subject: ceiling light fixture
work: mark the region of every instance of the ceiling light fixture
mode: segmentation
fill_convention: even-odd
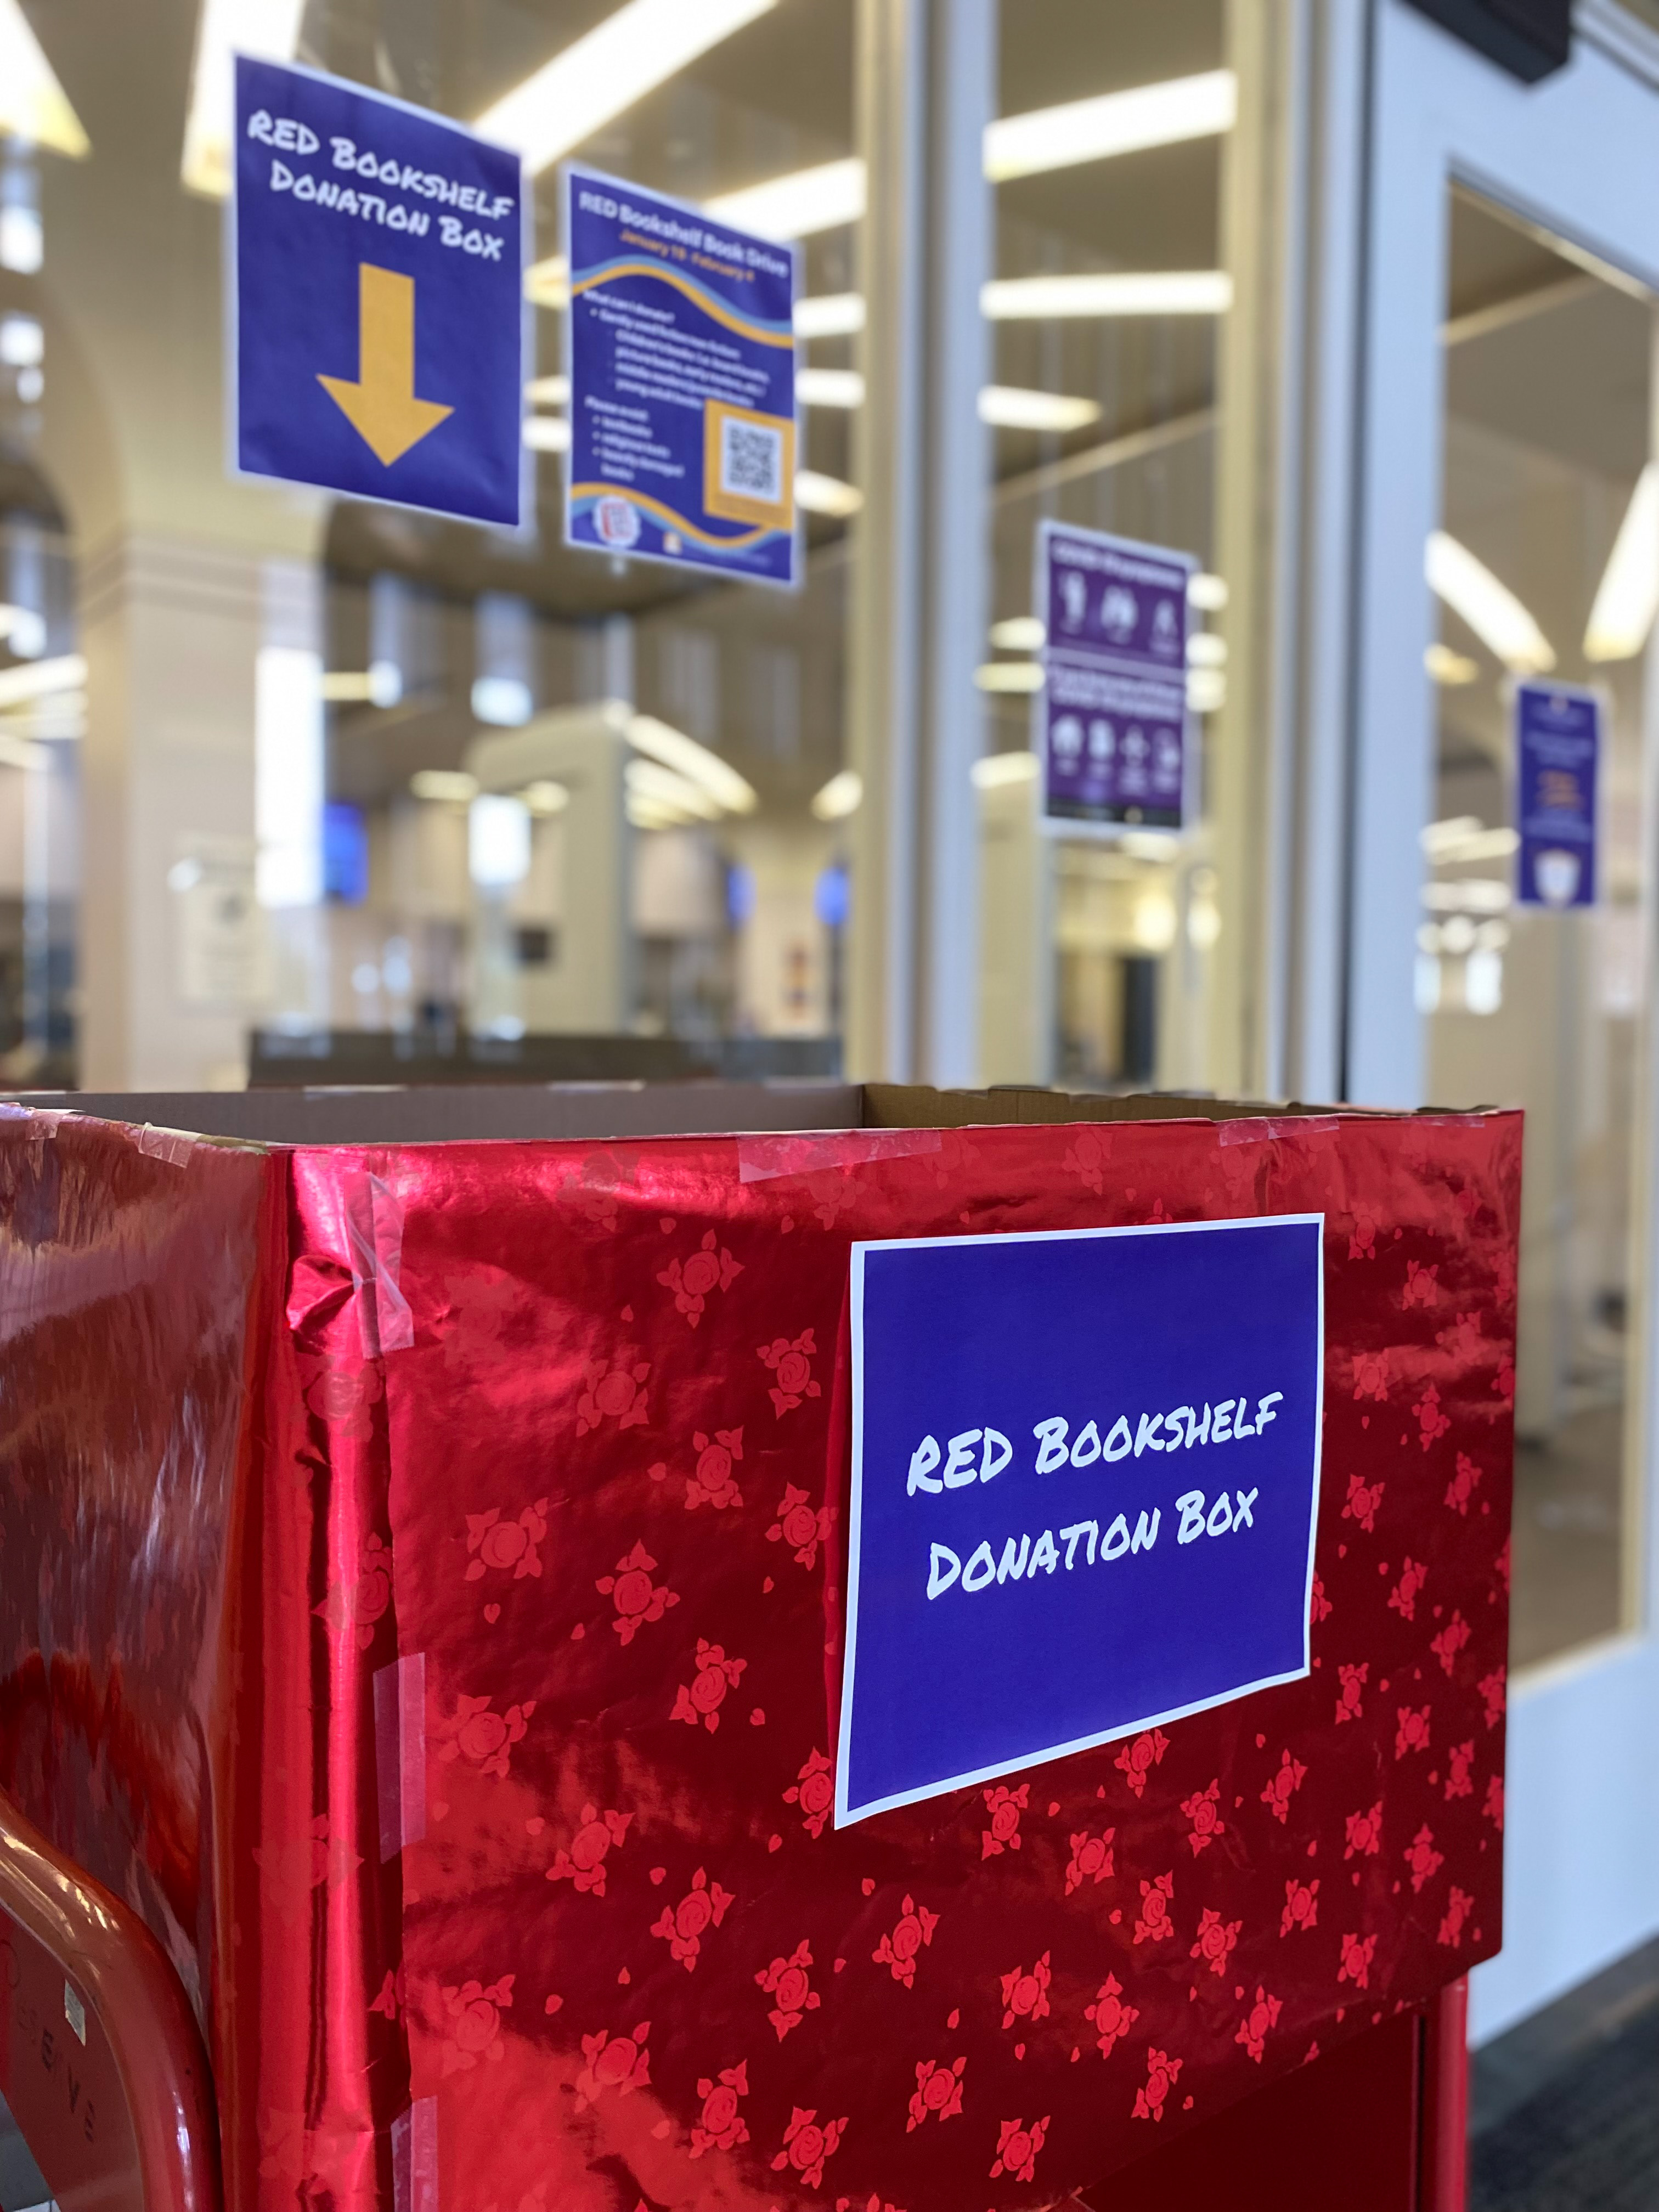
[[[986,177],[998,182],[1167,144],[1225,133],[1233,127],[1237,112],[1237,81],[1231,70],[1219,70],[1066,103],[992,122],[984,132],[984,167]]]
[[[988,633],[989,642],[995,648],[1010,651],[1036,652],[1046,643],[1046,628],[1042,620],[1034,616],[1024,615],[1004,619],[993,623]]]
[[[811,799],[811,806],[813,814],[819,821],[828,823],[846,819],[854,813],[861,804],[863,791],[863,780],[855,769],[844,769],[830,778]]]
[[[186,188],[209,197],[225,198],[230,190],[234,125],[234,54],[289,63],[295,57],[304,0],[202,0],[181,165],[181,179]]]
[[[1547,672],[1555,665],[1556,655],[1530,611],[1474,554],[1444,531],[1431,532],[1425,548],[1425,576],[1433,592],[1465,622],[1498,660],[1517,675]]]
[[[1031,694],[1042,690],[1046,678],[1042,665],[1032,660],[985,663],[975,670],[973,680],[978,690],[993,694]]]
[[[806,340],[856,334],[866,327],[866,305],[862,295],[852,292],[798,299],[793,308],[793,324],[797,337]]]
[[[464,770],[427,769],[416,772],[410,778],[410,787],[412,795],[418,800],[468,805],[477,794],[478,786],[476,778]]]
[[[321,695],[325,701],[336,703],[368,702],[383,709],[397,705],[402,698],[402,673],[395,662],[377,659],[366,672],[327,672],[321,677]]]
[[[553,406],[568,405],[570,394],[569,379],[562,374],[550,374],[529,380],[524,387],[526,398],[532,404]]]
[[[1229,593],[1226,581],[1218,574],[1200,571],[1189,578],[1187,592],[1188,604],[1201,611],[1216,612],[1224,610],[1228,604]]]
[[[1042,432],[1066,433],[1100,420],[1102,407],[1088,398],[998,386],[982,387],[977,398],[980,420],[994,427]]]
[[[569,449],[572,434],[570,422],[564,416],[533,416],[525,418],[522,426],[522,441],[526,447],[533,451],[547,453],[563,453]]]
[[[1039,763],[1036,755],[1028,750],[1003,752],[983,757],[974,763],[970,769],[971,781],[979,790],[986,791],[1036,780],[1039,771]]]
[[[1480,674],[1479,664],[1470,657],[1458,653],[1441,641],[1434,641],[1425,648],[1424,656],[1425,671],[1433,681],[1443,686],[1458,687],[1474,681]]]
[[[1584,657],[1597,663],[1632,658],[1644,648],[1659,610],[1659,465],[1649,462],[1638,478],[1593,603],[1583,642]]]
[[[797,397],[804,405],[851,410],[862,406],[866,394],[865,378],[855,370],[805,367],[798,370],[796,379]]]
[[[91,151],[90,143],[17,0],[0,0],[0,135],[9,135],[74,158],[85,158]]]
[[[555,254],[533,263],[524,272],[524,295],[532,304],[550,309],[562,309],[568,305],[568,260],[564,254]]]
[[[87,683],[88,662],[81,655],[65,655],[49,659],[37,660],[0,672],[0,708],[8,708],[57,693],[82,690]]]
[[[856,486],[815,471],[798,471],[794,486],[797,504],[805,512],[845,519],[859,513],[864,503],[864,495]]]
[[[758,805],[758,794],[744,778],[710,749],[653,716],[636,713],[625,724],[626,738],[634,750],[697,787],[714,803],[715,812],[752,813]]]
[[[981,289],[981,312],[993,320],[1018,320],[1220,314],[1230,309],[1232,299],[1231,278],[1225,270],[1124,271],[1045,276],[990,281]]]
[[[532,174],[544,170],[716,45],[772,9],[776,0],[626,0],[626,3],[495,102],[476,119],[478,132],[519,152]]]
[[[725,810],[702,784],[679,774],[653,758],[638,758],[629,762],[623,773],[629,798],[640,798],[659,810],[675,812],[683,822],[719,820]]]
[[[866,166],[857,156],[848,156],[775,177],[704,201],[704,211],[716,221],[780,240],[795,239],[858,221],[865,212],[866,196]]]
[[[538,779],[530,783],[517,795],[532,816],[545,818],[554,817],[566,811],[569,805],[571,795],[568,786],[551,779]]]

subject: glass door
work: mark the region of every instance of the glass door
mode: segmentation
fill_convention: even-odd
[[[1656,736],[1650,668],[1659,561],[1650,373],[1659,257],[1649,210],[1659,202],[1659,70],[1644,78],[1580,32],[1572,66],[1534,88],[1513,82],[1401,0],[1380,0],[1372,56],[1373,143],[1364,371],[1346,1054],[1349,1096],[1365,1103],[1521,1104],[1528,1111],[1520,1271],[1504,1953],[1474,1977],[1472,2032],[1485,2040],[1642,1942],[1659,1926],[1659,1765],[1650,1752],[1659,1674],[1655,1634],[1654,1254],[1653,843]],[[1516,847],[1538,812],[1518,787],[1516,733],[1522,688],[1534,684],[1540,712],[1597,714],[1601,730],[1594,895],[1578,902],[1564,852],[1539,862]],[[1541,906],[1518,900],[1522,881],[1554,887]]]

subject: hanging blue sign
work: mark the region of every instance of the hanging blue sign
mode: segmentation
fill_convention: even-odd
[[[1519,839],[1516,857],[1515,895],[1517,904],[1559,909],[1595,905],[1597,898],[1598,799],[1602,705],[1596,693],[1575,687],[1538,682],[1517,684],[1515,696],[1516,821]]]
[[[236,58],[230,388],[234,396],[230,458],[234,470],[514,527],[521,516],[525,198],[520,159],[441,117],[306,69]]]
[[[1199,563],[1189,555],[1047,520],[1037,527],[1034,596],[1045,625],[1044,684],[1033,701],[1033,745],[1042,768],[1045,821],[1055,830],[1109,832],[1135,826],[1180,830],[1187,820],[1189,750],[1186,682],[1188,580]]]
[[[787,586],[797,579],[795,339],[793,322],[799,250],[714,222],[694,206],[574,166],[566,171],[571,445],[567,474],[566,542],[599,551],[709,569]]]
[[[1306,1674],[1322,1391],[1322,1216],[1301,1215],[1216,1223],[863,1243],[854,1247],[851,1285],[853,1443],[848,1614],[836,1784],[838,1826],[1073,1753]]]

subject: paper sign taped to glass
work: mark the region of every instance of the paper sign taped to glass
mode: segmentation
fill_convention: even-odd
[[[1182,830],[1187,819],[1189,750],[1187,695],[1188,585],[1199,563],[1192,555],[1046,519],[1036,533],[1034,596],[1044,625],[1043,686],[1033,697],[1033,745],[1042,772],[1043,820],[1056,835],[1115,835],[1130,829]]]
[[[1516,904],[1560,910],[1595,905],[1598,896],[1597,861],[1602,701],[1600,694],[1580,687],[1539,682],[1517,684],[1515,695],[1516,821],[1520,838],[1515,860]]]
[[[571,427],[565,510],[567,543],[611,554],[709,569],[775,585],[793,586],[798,572],[794,303],[799,250],[715,222],[694,206],[574,165],[564,175],[569,301],[566,331]]]

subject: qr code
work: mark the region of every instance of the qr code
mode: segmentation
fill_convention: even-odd
[[[782,479],[784,442],[782,430],[728,417],[721,420],[720,488],[726,493],[776,504],[784,497]]]

